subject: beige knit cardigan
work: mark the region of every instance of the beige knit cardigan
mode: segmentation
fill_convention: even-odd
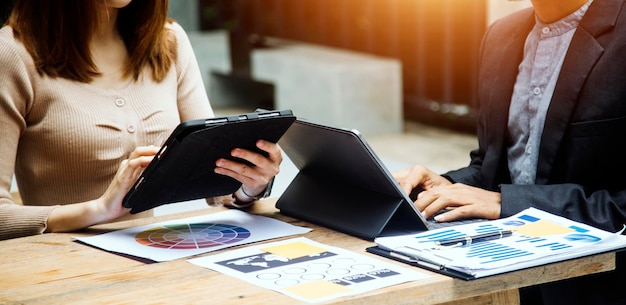
[[[131,82],[120,88],[106,89],[62,78],[51,78],[37,74],[31,57],[22,44],[14,39],[12,29],[6,26],[0,30],[0,240],[44,232],[48,215],[54,206],[90,200],[99,197],[109,185],[120,163],[138,146],[154,144],[161,134],[168,135],[180,121],[213,116],[193,50],[185,32],[177,23],[167,25],[177,40],[177,59],[164,80],[159,83],[152,81],[148,68],[139,81]],[[15,175],[25,207],[16,205],[9,192],[12,179]]]

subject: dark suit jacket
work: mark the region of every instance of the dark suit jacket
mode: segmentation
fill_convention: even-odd
[[[626,6],[623,0],[595,0],[589,8],[574,35],[563,65],[547,115],[540,147],[536,183],[532,185],[511,185],[507,163],[506,148],[508,144],[507,121],[512,92],[522,58],[525,39],[535,23],[534,11],[530,9],[523,10],[494,23],[488,30],[484,38],[480,57],[479,86],[480,115],[478,125],[479,148],[471,153],[470,166],[444,175],[450,180],[502,192],[502,217],[509,216],[531,206],[611,231],[618,231],[626,222],[626,111]]]

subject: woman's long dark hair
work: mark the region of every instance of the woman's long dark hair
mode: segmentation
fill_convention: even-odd
[[[39,73],[54,77],[61,77],[87,83],[100,74],[92,59],[89,49],[90,38],[96,29],[103,0],[16,0],[7,23],[12,27],[15,35],[25,46],[33,58]],[[152,69],[152,78],[156,81],[161,81],[169,70],[176,56],[175,39],[166,29],[168,0],[133,0],[125,7],[119,10],[117,25],[130,57],[124,72],[126,76],[132,76],[136,81],[147,64]]]

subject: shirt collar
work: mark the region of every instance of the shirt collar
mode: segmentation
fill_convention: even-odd
[[[535,15],[536,22],[535,26],[533,30],[538,32],[542,38],[547,38],[552,37],[559,36],[572,30],[576,29],[587,11],[593,0],[589,0],[582,6],[578,10],[567,16],[561,19],[554,22],[548,24],[543,22]]]

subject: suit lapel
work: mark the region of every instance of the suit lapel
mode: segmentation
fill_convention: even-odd
[[[528,35],[535,23],[535,15],[533,10],[527,10],[527,14],[523,15],[519,26],[512,31],[506,32],[507,37],[497,37],[493,40],[500,41],[498,49],[491,49],[487,51],[489,55],[484,57],[481,65],[487,70],[480,77],[484,83],[481,87],[481,108],[488,108],[482,111],[484,116],[479,123],[484,125],[478,130],[484,130],[487,140],[480,146],[491,146],[486,152],[485,160],[495,160],[501,162],[487,162],[483,164],[485,172],[500,173],[496,175],[489,175],[484,177],[486,185],[495,185],[506,178],[499,175],[508,175],[506,160],[507,130],[508,114],[514,87],[517,77],[519,66],[523,58],[524,45]]]
[[[597,36],[613,27],[621,9],[623,1],[600,1],[596,0],[590,7],[573,37],[564,61],[547,114],[540,148],[536,184],[547,184],[556,158],[561,141],[568,126],[580,92],[583,87],[584,83],[596,62],[603,53],[604,49],[597,40]]]
[[[509,37],[509,41],[503,41],[501,49],[495,52],[501,53],[496,62],[490,63],[497,68],[497,72],[493,74],[495,78],[499,78],[502,80],[489,82],[492,84],[503,84],[503,87],[490,88],[491,95],[489,98],[490,102],[490,106],[498,115],[488,118],[486,122],[491,122],[493,129],[499,131],[490,134],[495,137],[489,142],[494,143],[501,143],[505,137],[508,118],[509,109],[514,86],[517,77],[519,66],[522,60],[524,45],[528,34],[532,28],[534,21],[534,17],[527,20],[531,21],[528,27],[520,27],[519,31]]]

